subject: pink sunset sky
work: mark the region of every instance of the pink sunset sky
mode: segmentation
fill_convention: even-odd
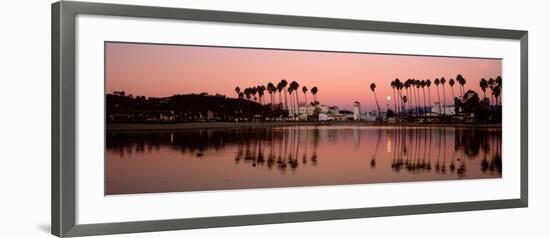
[[[360,101],[363,110],[374,110],[376,106],[369,85],[374,82],[377,86],[376,90],[381,107],[385,109],[387,104],[393,105],[393,93],[389,82],[397,78],[403,81],[411,78],[423,80],[428,79],[432,81],[431,93],[432,101],[437,101],[437,94],[433,79],[444,77],[448,80],[460,74],[467,80],[465,90],[473,89],[482,95],[479,85],[480,78],[489,79],[501,75],[502,60],[498,59],[490,59],[418,56],[304,51],[230,48],[174,45],[118,43],[108,42],[106,46],[106,89],[108,94],[114,91],[124,91],[129,94],[151,97],[165,97],[177,94],[199,93],[222,94],[231,97],[237,97],[234,90],[237,85],[242,89],[271,82],[276,85],[282,78],[290,82],[295,81],[300,84],[300,100],[305,100],[301,88],[304,84],[309,90],[314,86],[318,87],[318,99],[321,104],[338,106],[342,108],[351,109],[354,101]],[[446,102],[450,105],[452,97],[451,89],[446,83]],[[265,102],[269,102],[269,96],[266,90]],[[458,83],[453,89],[458,93]],[[308,93],[308,100],[312,99]],[[388,95],[392,100],[387,100]]]

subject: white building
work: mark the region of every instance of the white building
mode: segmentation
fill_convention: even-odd
[[[319,106],[320,112],[321,113],[328,113],[329,111],[329,107],[325,105],[321,105]]]
[[[431,112],[436,114],[439,115],[455,115],[455,109],[454,105],[442,105],[438,102],[435,102],[431,109]]]
[[[320,121],[333,121],[334,119],[331,114],[325,113],[320,113],[318,119]]]
[[[354,102],[353,119],[357,121],[357,120],[361,120],[361,116],[360,103],[357,101]]]
[[[338,115],[340,110],[339,107],[335,106],[332,106],[328,108],[328,113],[335,114],[333,115]]]

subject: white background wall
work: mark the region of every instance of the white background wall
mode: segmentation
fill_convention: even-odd
[[[547,91],[550,85],[548,76],[550,33],[548,7],[545,1],[413,1],[351,1],[279,0],[275,1],[233,0],[169,1],[133,0],[142,4],[166,4],[192,8],[360,19],[515,29],[529,30],[530,110],[530,167],[529,171],[530,195],[530,208],[377,218],[240,227],[123,235],[117,237],[291,237],[299,236],[326,237],[340,236],[351,237],[399,237],[522,237],[548,237],[548,215],[550,211],[549,173],[545,169],[550,168],[550,164],[544,148],[548,125],[544,124],[547,108]],[[0,48],[0,121],[0,174],[1,178],[0,215],[0,237],[49,237],[50,215],[50,1],[38,0],[5,1],[2,6]]]

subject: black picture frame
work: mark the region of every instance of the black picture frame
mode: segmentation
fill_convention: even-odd
[[[66,237],[126,233],[250,225],[374,217],[449,212],[528,207],[528,31],[418,24],[326,18],[218,11],[127,5],[62,1],[53,3],[51,9],[52,19],[51,50],[52,69],[51,73],[52,107],[52,133],[51,172],[52,176],[51,207],[51,233],[60,237]],[[516,40],[520,41],[521,79],[521,136],[519,140],[521,153],[521,179],[520,197],[516,199],[396,206],[280,213],[158,220],[93,224],[76,224],[75,141],[76,137],[75,66],[75,19],[78,14],[188,20],[303,27],[420,34],[491,38]]]

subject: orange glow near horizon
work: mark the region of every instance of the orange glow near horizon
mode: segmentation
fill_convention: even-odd
[[[360,101],[363,110],[372,110],[376,107],[374,97],[369,87],[371,83],[377,84],[376,93],[382,105],[384,100],[393,105],[394,96],[389,82],[397,78],[403,81],[411,78],[423,80],[428,79],[432,80],[431,93],[431,101],[437,101],[437,94],[433,79],[443,77],[448,80],[462,74],[467,81],[465,90],[473,90],[482,95],[479,85],[480,78],[494,78],[501,75],[502,63],[501,59],[489,59],[376,54],[281,50],[173,45],[118,43],[106,43],[106,90],[108,94],[114,91],[124,91],[135,96],[164,97],[180,94],[198,93],[221,94],[230,97],[237,97],[234,90],[237,85],[243,90],[247,87],[265,85],[270,82],[277,84],[282,78],[290,82],[295,81],[300,84],[299,96],[301,101],[305,100],[301,88],[305,85],[309,90],[314,86],[318,87],[317,97],[321,104],[338,106],[342,108],[351,109],[354,101]],[[446,103],[452,103],[452,92],[447,82],[445,89]],[[459,85],[455,84],[453,93],[458,94]],[[269,96],[266,90],[265,101],[269,103]],[[312,99],[311,94],[307,93],[308,100]],[[443,98],[443,93],[440,86],[440,93]]]

